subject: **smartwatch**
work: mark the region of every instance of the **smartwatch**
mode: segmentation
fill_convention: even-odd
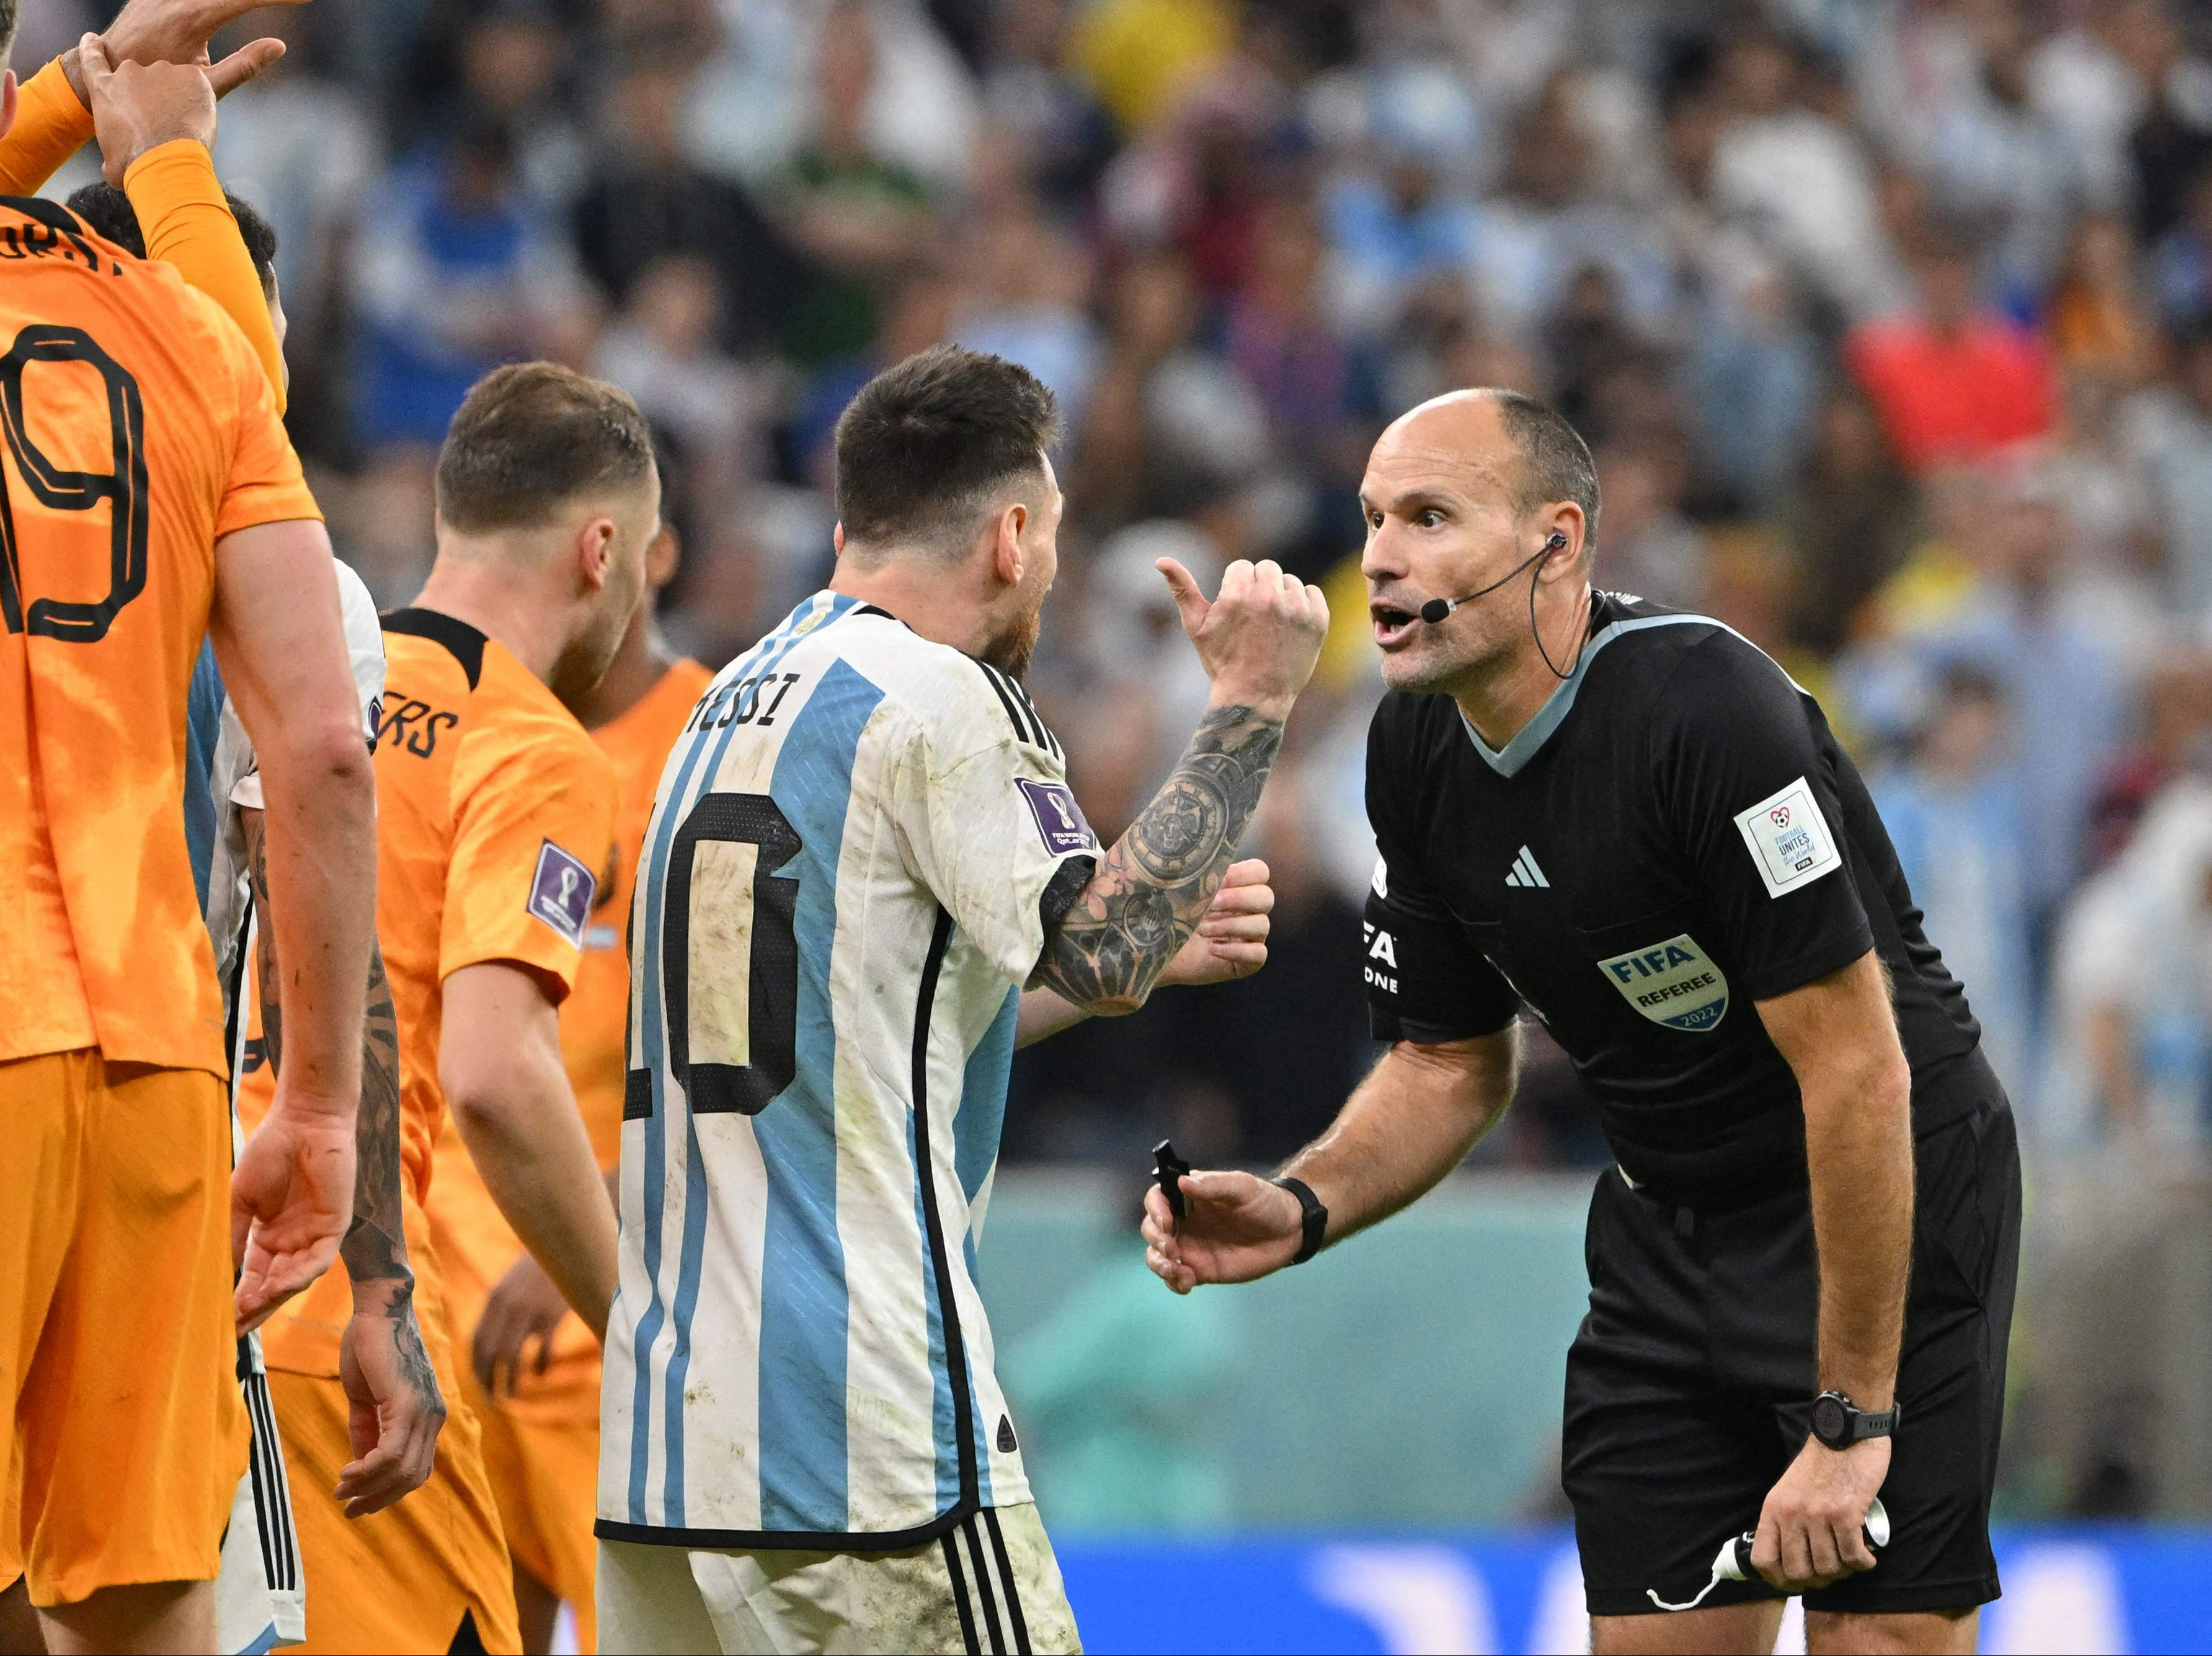
[[[1893,1435],[1902,1410],[1896,1404],[1884,1412],[1861,1411],[1844,1392],[1831,1391],[1822,1392],[1814,1402],[1811,1418],[1811,1434],[1827,1448],[1841,1451],[1862,1441]]]
[[[1286,1176],[1273,1179],[1270,1182],[1292,1194],[1302,1208],[1302,1231],[1300,1247],[1290,1263],[1295,1265],[1308,1261],[1320,1251],[1323,1244],[1328,1211],[1308,1185],[1297,1178]]]

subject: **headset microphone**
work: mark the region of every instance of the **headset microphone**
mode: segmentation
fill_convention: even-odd
[[[1422,622],[1432,625],[1442,623],[1458,608],[1486,596],[1554,551],[1564,549],[1568,543],[1565,534],[1554,531],[1535,553],[1505,575],[1480,591],[1455,599],[1434,598],[1425,603],[1417,613]]]

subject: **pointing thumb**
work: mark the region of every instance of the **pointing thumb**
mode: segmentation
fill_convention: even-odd
[[[1189,572],[1176,559],[1163,556],[1156,561],[1156,567],[1167,583],[1186,633],[1194,638],[1204,623],[1211,608]]]

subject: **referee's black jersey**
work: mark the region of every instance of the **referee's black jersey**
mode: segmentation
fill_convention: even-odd
[[[1367,905],[1366,981],[1376,1038],[1431,1043],[1498,1031],[1526,999],[1600,1101],[1610,1146],[1632,1180],[1687,1202],[1745,1195],[1804,1180],[1803,1117],[1795,1077],[1767,1035],[1753,1003],[1814,982],[1877,948],[1893,974],[1902,1042],[1912,1071],[1915,1131],[1923,1133],[1975,1107],[1993,1085],[1963,992],[1925,936],[1892,845],[1859,773],[1835,740],[1819,707],[1771,658],[1717,622],[1601,591],[1576,671],[1501,752],[1486,747],[1447,696],[1390,693],[1375,716],[1368,754],[1367,806],[1382,853]]]

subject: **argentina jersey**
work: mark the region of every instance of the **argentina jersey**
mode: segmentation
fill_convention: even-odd
[[[605,1344],[599,1535],[607,1538],[714,1548],[887,1550],[920,1544],[974,1513],[1030,1499],[975,1283],[975,1253],[998,1151],[1020,989],[1043,950],[1047,888],[1064,892],[1097,846],[1066,784],[1062,751],[1013,680],[848,597],[822,592],[714,679],[670,755],[647,833],[631,913],[631,1029],[620,1179],[621,1277]]]

